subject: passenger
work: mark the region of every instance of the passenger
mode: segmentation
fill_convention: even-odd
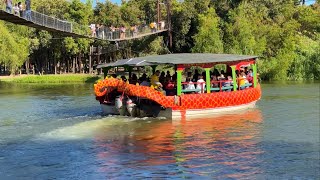
[[[155,87],[155,89],[163,88],[162,87],[162,85],[159,80],[160,71],[158,69],[151,77],[151,85]]]
[[[141,77],[141,81],[142,80],[140,84],[142,86],[148,86],[149,87],[150,86],[150,82],[148,82],[148,81],[145,77]]]
[[[166,94],[171,96],[174,95],[175,85],[173,81],[171,80],[169,80],[165,87],[166,93]]]
[[[175,72],[175,73],[172,77],[172,81],[176,82],[177,80],[177,72]]]
[[[130,80],[130,84],[134,84],[134,86],[137,82],[138,84],[138,79],[136,74],[132,74],[132,76]]]
[[[248,72],[247,77],[247,79],[251,84],[253,80],[253,72],[251,68]]]
[[[185,89],[188,90],[194,90],[195,88],[194,84],[189,76],[188,78],[187,76],[186,81],[187,84],[185,84]]]
[[[244,67],[244,72],[247,76],[248,72],[248,67]]]
[[[192,82],[192,72],[187,72],[187,78],[189,78]]]
[[[206,71],[202,72],[202,75],[203,79],[206,79],[206,72],[204,72]]]
[[[216,76],[213,75],[211,78],[211,86],[214,88],[219,87],[219,84],[217,79]]]
[[[162,84],[164,84],[166,80],[165,77],[165,73],[166,72],[162,71],[159,78],[159,82]]]
[[[198,80],[197,81],[197,88],[196,89],[200,90],[199,93],[204,93],[205,87],[205,82],[203,78],[204,77],[200,75]]]
[[[220,82],[220,80],[225,80],[225,78],[224,74],[220,74],[217,78]]]
[[[196,69],[194,74],[193,76],[193,80],[191,81],[196,82],[197,82],[200,74],[199,73],[197,69]]]
[[[166,78],[170,77],[171,80],[171,78],[170,71],[167,71],[166,74]]]
[[[140,84],[144,79],[147,79],[147,76],[144,72],[143,74],[139,79]]]
[[[233,81],[231,76],[228,76],[227,79],[227,81],[223,83],[224,88],[225,87],[229,87],[233,86]],[[231,87],[230,89],[225,90],[227,91],[231,91]]]
[[[124,76],[121,76],[121,78],[125,83],[127,80],[128,79]]]
[[[239,75],[239,83],[240,89],[245,89],[245,87],[241,87],[247,84],[248,82],[246,78],[245,73],[246,72],[242,71],[241,72]]]
[[[215,68],[213,74],[213,75],[217,77],[218,76],[220,75],[219,71]]]

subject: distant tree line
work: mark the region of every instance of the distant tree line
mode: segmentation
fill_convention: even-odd
[[[88,39],[77,39],[22,26],[15,25],[0,21],[0,74],[32,73],[40,74],[75,73],[100,73],[92,70],[99,63],[114,61],[118,59],[154,54],[202,52],[213,53],[225,53],[255,55],[259,55],[258,68],[261,78],[267,80],[285,80],[320,79],[320,1],[318,0],[312,5],[305,5],[305,1],[293,0],[211,0],[162,0],[160,15],[161,20],[167,20],[167,11],[166,6],[169,1],[171,6],[170,10],[172,26],[173,45],[170,49],[167,33],[163,33],[159,36],[151,36],[140,39],[128,41],[125,46],[117,46],[115,50],[102,53],[97,47],[107,47],[116,46],[104,41],[95,41]],[[79,0],[33,0],[32,9],[45,14],[73,22],[79,25],[87,27],[91,24],[102,24],[108,27],[112,25],[116,27],[138,25],[143,23],[147,24],[157,20],[157,1],[151,0],[135,0],[123,1],[121,5],[114,4],[109,1],[98,3],[93,9],[92,0],[83,3]],[[80,31],[85,31],[79,26],[75,26]]]

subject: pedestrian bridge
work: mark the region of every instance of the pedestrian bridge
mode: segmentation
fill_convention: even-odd
[[[86,38],[103,40],[112,41],[122,41],[140,38],[147,36],[153,35],[154,34],[158,34],[167,31],[167,28],[152,30],[146,25],[143,27],[141,26],[137,28],[137,32],[133,33],[129,30],[126,30],[125,34],[121,36],[120,30],[116,30],[112,32],[105,29],[98,33],[98,36],[90,36],[90,30],[89,26],[81,26],[76,23],[74,23],[62,20],[40,13],[31,10],[31,17],[27,18],[28,17],[21,17],[17,15],[7,12],[3,10],[0,10],[0,19],[14,24],[27,26],[32,27],[38,29],[61,34],[62,36],[78,38]]]

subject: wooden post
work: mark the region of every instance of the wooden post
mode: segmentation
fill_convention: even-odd
[[[212,68],[205,68],[206,76],[206,87],[207,93],[210,93],[211,92],[211,88],[210,75],[210,69]]]
[[[236,74],[235,70],[236,66],[231,66],[232,70],[232,74],[233,84],[233,90],[236,91],[237,91],[237,84],[236,77],[237,79]]]

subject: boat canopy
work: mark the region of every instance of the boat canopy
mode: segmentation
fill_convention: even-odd
[[[130,58],[132,59],[127,59],[117,60],[119,61],[109,63],[101,64],[98,65],[97,68],[113,67],[128,66],[133,66],[137,67],[142,66],[147,66],[158,65],[154,63],[150,63],[143,59],[137,58]]]
[[[183,53],[179,54],[175,54],[157,55],[143,57],[139,57],[128,59],[121,60],[111,63],[98,65],[97,68],[109,67],[124,66],[126,65],[131,66],[148,66],[165,64],[169,65],[173,65],[196,66],[210,66],[218,64],[237,65],[240,63],[245,63],[250,64],[254,62],[258,56],[245,55],[223,54],[200,53]]]
[[[143,59],[150,63],[162,64],[181,65],[188,65],[195,66],[203,64],[204,65],[226,64],[231,65],[235,65],[241,62],[250,62],[255,61],[255,60],[258,56],[239,55],[229,54],[222,54],[200,53],[183,53],[181,54],[170,54],[153,56],[141,57],[141,59]]]

